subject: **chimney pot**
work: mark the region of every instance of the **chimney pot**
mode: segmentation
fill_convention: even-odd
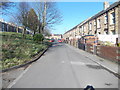
[[[104,10],[105,10],[110,6],[109,2],[105,1],[104,4]]]

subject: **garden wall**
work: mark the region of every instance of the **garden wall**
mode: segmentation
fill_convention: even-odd
[[[103,58],[106,59],[116,62],[120,61],[120,47],[109,46],[105,46],[101,45],[96,46],[92,44],[84,44],[78,40],[78,45],[77,45],[79,49],[81,49],[93,54],[98,55],[98,56]],[[75,42],[76,41],[72,40],[71,41],[69,44],[73,46],[75,46]]]
[[[120,62],[120,47],[104,46],[97,46],[97,50],[96,55],[97,55],[103,58],[108,59],[113,61],[118,62],[118,59]]]

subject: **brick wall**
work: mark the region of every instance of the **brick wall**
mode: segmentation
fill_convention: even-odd
[[[90,53],[93,53],[93,45],[91,44],[86,44],[86,46],[85,50]]]
[[[120,61],[119,56],[120,58],[120,47],[116,47],[106,46],[97,46],[97,55],[103,58],[108,59],[113,61],[118,62],[119,59]]]

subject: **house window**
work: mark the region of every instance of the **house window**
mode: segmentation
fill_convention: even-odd
[[[99,36],[101,33],[102,32],[98,32]]]
[[[97,28],[100,28],[100,19],[98,19],[97,22]]]
[[[108,15],[105,15],[104,20],[104,24],[107,24],[108,22]]]
[[[79,29],[80,33],[82,30],[81,26]]]
[[[94,22],[94,27],[96,24],[96,19]]]
[[[84,31],[86,31],[86,27],[84,25]]]
[[[94,34],[96,34],[98,32],[95,30]]]
[[[7,31],[9,31],[9,25],[7,25]]]
[[[84,26],[82,26],[82,33],[84,30]]]
[[[114,29],[113,31],[112,29],[111,34],[114,35],[116,34]]]
[[[4,23],[2,23],[2,31],[4,31],[5,27]]]
[[[114,12],[110,14],[110,24],[115,24],[115,12]]]
[[[80,28],[79,30],[79,34],[81,32]]]
[[[92,30],[92,23],[90,23],[89,26],[89,30]]]
[[[110,34],[108,33],[108,29],[105,29],[104,32],[105,36],[106,35]]]

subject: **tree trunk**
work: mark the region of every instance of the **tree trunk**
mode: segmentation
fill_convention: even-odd
[[[25,40],[26,36],[25,38],[26,31],[26,27],[23,27],[23,37]]]

